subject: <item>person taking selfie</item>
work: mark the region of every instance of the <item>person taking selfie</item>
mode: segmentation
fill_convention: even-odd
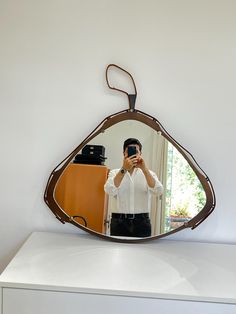
[[[152,195],[160,196],[163,192],[163,187],[156,174],[152,171],[148,169],[142,156],[142,146],[139,140],[135,138],[128,138],[123,145],[123,163],[121,169],[114,169],[109,172],[109,175],[104,187],[105,192],[110,196],[116,197],[117,203],[117,208],[112,210],[111,218],[110,233],[113,236],[136,237],[147,237],[151,236],[151,225],[150,220],[151,198]]]

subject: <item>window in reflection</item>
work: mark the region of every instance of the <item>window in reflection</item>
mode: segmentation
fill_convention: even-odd
[[[167,171],[166,191],[165,218],[166,223],[165,228],[165,232],[170,231],[182,225],[184,222],[189,220],[193,217],[198,214],[200,210],[204,207],[206,200],[206,196],[202,186],[198,178],[188,163],[177,150],[172,144],[168,143]]]

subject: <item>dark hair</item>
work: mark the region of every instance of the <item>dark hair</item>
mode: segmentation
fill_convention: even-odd
[[[129,138],[125,140],[123,146],[123,151],[125,151],[126,147],[133,144],[134,145],[138,145],[141,152],[142,148],[142,145],[138,139],[134,138]]]

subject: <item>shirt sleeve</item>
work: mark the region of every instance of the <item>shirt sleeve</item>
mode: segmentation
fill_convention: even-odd
[[[155,186],[153,188],[149,187],[148,188],[152,193],[157,195],[160,196],[163,194],[163,186],[161,182],[159,180],[157,176],[153,171],[149,170],[155,181]]]
[[[118,188],[116,187],[114,183],[114,179],[119,170],[120,169],[114,169],[109,172],[108,178],[104,186],[104,190],[108,195],[112,196],[116,196],[118,192]]]

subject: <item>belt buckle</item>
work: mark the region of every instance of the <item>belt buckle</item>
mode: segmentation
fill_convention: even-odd
[[[132,214],[127,214],[126,218],[131,220],[135,219],[135,214],[134,213]],[[132,216],[132,217],[129,216],[133,215]]]

